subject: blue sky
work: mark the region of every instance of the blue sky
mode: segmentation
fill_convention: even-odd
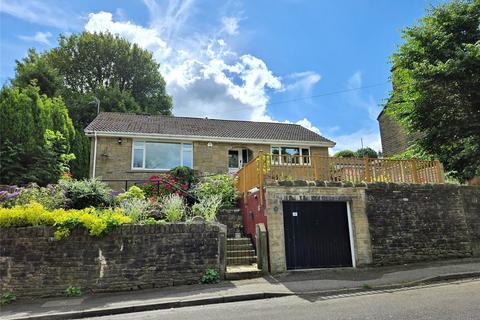
[[[379,132],[376,118],[391,87],[389,80],[389,57],[401,42],[400,31],[418,20],[435,1],[411,0],[393,1],[385,0],[304,1],[298,0],[256,1],[209,1],[181,0],[91,1],[10,0],[0,2],[0,82],[4,85],[14,74],[15,60],[24,56],[31,46],[41,51],[55,47],[57,35],[83,31],[108,31],[119,34],[153,52],[167,83],[167,90],[174,98],[174,115],[196,116],[299,123],[337,142],[336,150],[348,148],[355,150],[360,147],[360,138],[367,145],[380,150]],[[346,91],[360,87],[369,87],[365,89]],[[320,97],[303,99],[315,95]]]

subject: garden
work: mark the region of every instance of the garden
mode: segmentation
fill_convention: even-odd
[[[68,236],[73,228],[85,228],[91,236],[101,236],[106,234],[116,226],[124,224],[162,224],[182,222],[189,223],[195,221],[215,221],[218,208],[228,208],[233,206],[237,198],[234,177],[222,174],[198,178],[192,169],[185,167],[178,167],[165,174],[153,176],[143,184],[132,186],[126,191],[121,193],[115,192],[105,183],[94,178],[79,180],[73,179],[67,175],[63,176],[57,184],[51,184],[43,187],[33,184],[23,187],[9,186],[0,191],[0,228],[35,226],[53,226],[55,230],[55,239],[59,240]]]

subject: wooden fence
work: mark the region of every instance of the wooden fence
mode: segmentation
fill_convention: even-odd
[[[248,162],[238,173],[237,187],[245,196],[250,189],[257,188],[262,190],[265,179],[284,180],[312,180],[335,181],[366,182],[424,183],[444,183],[444,177],[441,163],[437,160],[428,161],[412,159],[406,160],[397,160],[370,158],[344,158],[319,156],[281,155],[263,154]]]

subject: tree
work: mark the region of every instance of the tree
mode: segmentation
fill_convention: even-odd
[[[159,66],[155,61],[151,53],[120,37],[107,33],[84,33],[68,36],[60,36],[58,47],[41,54],[32,49],[24,59],[17,61],[16,74],[12,81],[12,85],[24,88],[33,84],[39,87],[41,93],[51,97],[61,96],[65,103],[76,128],[75,141],[70,140],[72,151],[77,158],[71,162],[71,169],[74,176],[80,178],[88,176],[89,149],[88,144],[88,138],[84,135],[83,130],[97,115],[96,99],[100,100],[100,111],[106,111],[163,114],[167,115],[171,114],[172,102],[165,89],[165,82],[159,71]]]
[[[59,46],[47,53],[49,59],[63,79],[64,87],[61,93],[67,104],[75,122],[84,127],[95,117],[97,112],[96,108],[89,103],[96,97],[101,101],[101,110],[124,112],[144,112],[152,114],[171,114],[171,97],[166,93],[164,80],[159,71],[159,64],[155,62],[151,53],[135,44],[131,44],[128,40],[108,33],[92,33],[84,32],[80,34],[74,34],[68,37],[60,36],[59,41]]]
[[[75,131],[64,102],[60,97],[50,98],[39,93],[39,88],[30,86],[24,88],[10,87],[4,86],[0,92],[0,130],[2,138],[0,142],[0,184],[25,184],[31,182],[35,182],[41,185],[57,182],[63,172],[68,171],[68,163],[75,157],[69,153],[70,149],[69,141],[74,139]]]
[[[421,132],[421,136],[417,141],[416,148],[439,159],[448,171],[452,171],[455,177],[461,180],[466,180],[480,174],[480,4],[479,0],[466,0],[464,1],[454,1],[431,8],[427,15],[419,21],[417,25],[404,29],[402,36],[405,42],[392,57],[393,68],[391,77],[393,84],[393,90],[386,105],[387,112],[395,117],[410,132]]]
[[[378,158],[378,153],[374,150],[368,147],[358,149],[355,153],[355,157],[364,157],[366,156],[370,158]]]
[[[355,157],[355,153],[353,151],[349,150],[343,150],[336,152],[334,155],[334,157],[339,157],[348,158]]]

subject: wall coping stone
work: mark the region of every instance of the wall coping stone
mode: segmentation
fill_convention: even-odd
[[[350,188],[380,189],[409,189],[414,188],[426,190],[425,189],[431,190],[435,188],[444,190],[447,189],[456,190],[459,188],[475,190],[479,190],[480,186],[450,184],[429,184],[431,183],[423,184],[400,183],[374,182],[370,183],[362,182],[351,182],[347,181],[345,182],[327,181],[319,180],[315,181],[309,180],[281,180],[265,179],[265,187],[273,187],[277,186],[284,187],[300,186],[303,187],[307,186],[316,187],[327,187]]]

